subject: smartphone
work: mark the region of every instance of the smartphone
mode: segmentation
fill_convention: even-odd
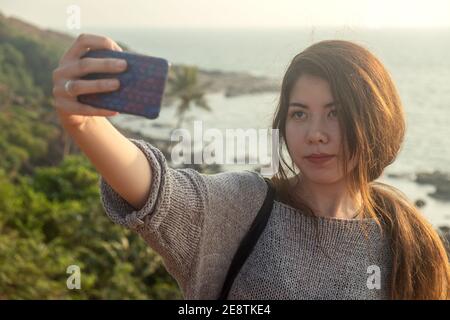
[[[159,115],[163,96],[167,81],[170,64],[166,59],[127,52],[122,52],[110,50],[89,50],[82,58],[90,57],[93,58],[115,58],[127,60],[127,69],[120,73],[92,73],[82,77],[82,79],[91,80],[98,79],[115,78],[120,81],[120,87],[116,91],[79,95],[77,98],[79,102],[96,107],[117,111],[123,113],[141,116],[151,119],[156,119]]]

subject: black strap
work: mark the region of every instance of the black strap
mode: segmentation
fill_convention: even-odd
[[[264,178],[269,187],[264,201],[248,232],[244,237],[232,261],[229,269],[220,295],[218,300],[226,300],[232,285],[239,271],[252,251],[266,225],[273,207],[273,203],[275,194],[275,190],[268,178]]]

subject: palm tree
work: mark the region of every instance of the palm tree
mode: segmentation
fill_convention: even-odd
[[[204,88],[199,85],[197,75],[198,75],[198,71],[197,67],[181,66],[173,69],[174,73],[168,80],[169,85],[170,85],[168,94],[179,101],[176,113],[178,118],[176,128],[180,128],[185,119],[185,114],[193,104],[207,111],[212,111],[206,100]]]

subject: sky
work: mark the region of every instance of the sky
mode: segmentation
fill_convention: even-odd
[[[66,10],[73,4],[80,10],[79,20],[81,28],[144,28],[148,27],[161,28],[287,28],[339,26],[374,28],[426,28],[441,27],[450,28],[450,0],[127,0],[70,0],[0,0],[0,12],[20,18],[44,28],[50,28],[63,31],[69,28],[67,22],[70,15]]]

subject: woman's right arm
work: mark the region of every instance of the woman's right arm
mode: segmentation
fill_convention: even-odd
[[[81,74],[95,72],[121,72],[120,68],[114,66],[113,59],[79,59],[88,48],[106,48],[114,50],[122,50],[111,39],[90,35],[84,35],[79,38],[60,61],[60,66],[53,72],[54,86],[54,105],[64,128],[90,160],[100,174],[100,197],[107,216],[116,223],[138,232],[153,250],[161,255],[166,269],[178,281],[184,292],[189,291],[193,282],[197,281],[196,272],[200,261],[211,261],[210,270],[224,270],[228,269],[227,261],[231,261],[237,246],[264,200],[267,186],[263,179],[253,172],[229,172],[214,174],[204,174],[190,168],[174,169],[169,167],[163,152],[144,140],[128,139],[121,134],[103,117],[114,115],[114,112],[81,104],[73,97],[82,93],[116,90],[117,86],[110,86],[103,80],[79,80]],[[63,88],[68,79],[75,81],[70,91],[74,95],[68,95]],[[219,282],[204,285],[213,286],[220,286]],[[252,194],[252,202],[247,198]]]
[[[99,173],[112,187],[121,196],[136,209],[141,209],[149,195],[152,178],[151,168],[146,157],[140,149],[117,130],[105,117],[118,114],[112,110],[101,109],[79,103],[75,96],[82,94],[117,90],[120,85],[117,80],[111,83],[106,80],[79,80],[81,76],[94,72],[103,72],[116,73],[124,71],[126,66],[120,66],[116,63],[122,59],[95,59],[89,58],[81,59],[82,55],[89,49],[107,49],[121,51],[123,50],[112,40],[106,37],[86,34],[81,34],[61,59],[58,68],[53,71],[53,93],[54,99],[53,103],[61,123],[64,128],[78,146],[89,159]],[[72,80],[69,95],[64,88],[64,85],[68,80]]]
[[[149,196],[152,176],[151,169],[147,159],[141,150],[133,143],[124,136],[108,121],[102,117],[90,117],[81,127],[68,127],[66,129],[75,142],[95,167],[98,172],[118,194],[137,210],[142,208]]]

